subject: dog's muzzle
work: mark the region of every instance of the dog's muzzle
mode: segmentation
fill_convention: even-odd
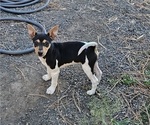
[[[43,51],[39,51],[38,54],[40,56],[44,55],[43,54]]]

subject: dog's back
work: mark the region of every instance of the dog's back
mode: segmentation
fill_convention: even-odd
[[[58,63],[58,67],[60,67],[66,64],[73,63],[71,62],[84,64],[85,62],[86,55],[88,59],[91,60],[90,63],[91,65],[94,65],[91,67],[93,70],[93,67],[95,65],[91,63],[93,62],[94,64],[96,60],[97,59],[97,55],[95,53],[95,47],[93,46],[89,47],[86,49],[79,55],[78,54],[79,49],[86,43],[80,42],[74,42],[70,41],[72,42],[56,43],[52,43],[50,48],[49,49],[47,53],[44,57],[47,61],[46,61],[47,63],[52,69],[56,67],[51,67],[55,65],[51,62],[55,63],[57,59]]]

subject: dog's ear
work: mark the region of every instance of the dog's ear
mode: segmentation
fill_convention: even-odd
[[[58,31],[58,27],[60,26],[57,25],[55,26],[49,30],[48,34],[50,38],[55,39],[55,36],[56,38]]]
[[[35,38],[34,37],[36,33],[36,31],[32,25],[28,24],[27,26],[28,30],[28,32],[31,38]]]

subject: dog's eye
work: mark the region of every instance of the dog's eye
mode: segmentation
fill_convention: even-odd
[[[39,42],[35,41],[33,42],[35,47],[37,47],[39,44]]]
[[[42,46],[48,47],[50,45],[48,44],[50,43],[46,42],[42,44],[44,45]]]

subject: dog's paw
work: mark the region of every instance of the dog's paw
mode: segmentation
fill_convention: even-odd
[[[45,81],[47,81],[51,79],[51,77],[47,74],[46,74],[42,76],[42,79]]]
[[[46,92],[48,94],[53,94],[55,90],[55,87],[52,87],[52,86],[48,88]]]
[[[92,95],[96,93],[95,92],[94,90],[88,90],[87,93],[88,95]]]

